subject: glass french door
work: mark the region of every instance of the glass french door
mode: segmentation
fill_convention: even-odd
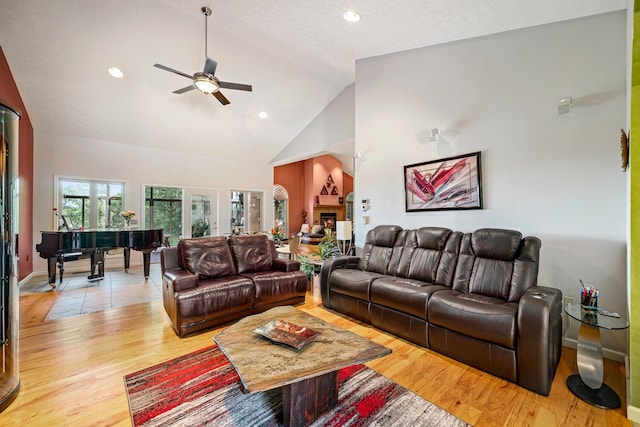
[[[184,218],[184,230],[188,237],[196,237],[215,236],[219,235],[218,222],[218,191],[215,189],[198,189],[186,188],[184,194],[185,215]]]
[[[257,232],[262,231],[262,220],[264,192],[254,191],[231,190],[230,194],[231,210],[231,234],[251,234]]]

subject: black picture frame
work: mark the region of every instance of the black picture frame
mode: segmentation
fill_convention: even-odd
[[[481,151],[462,155],[413,164],[404,166],[405,202],[405,212],[452,210],[463,210],[482,209]]]

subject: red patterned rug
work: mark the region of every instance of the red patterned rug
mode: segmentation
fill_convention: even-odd
[[[124,376],[133,426],[282,426],[281,394],[279,390],[245,395],[241,392],[239,378],[225,355],[215,345]],[[335,408],[314,422],[313,426],[364,426],[368,425],[401,426],[469,426],[465,422],[363,365],[342,369],[339,373],[339,401]]]

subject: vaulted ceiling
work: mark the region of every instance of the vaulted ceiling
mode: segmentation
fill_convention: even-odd
[[[355,78],[355,60],[363,58],[623,9],[627,7],[627,0],[405,0],[399,1],[369,0],[134,0],[0,0],[0,43],[36,131],[197,153],[269,163]],[[214,97],[195,90],[179,95],[171,92],[190,84],[190,79],[152,67],[156,62],[189,74],[203,70],[205,20],[200,7],[209,6],[213,11],[208,21],[207,54],[218,62],[216,76],[221,80],[253,85],[253,92],[223,89],[231,104],[223,106]],[[346,22],[341,16],[346,9],[356,9],[363,17],[357,24]],[[116,66],[125,73],[122,79],[111,78],[106,69]],[[354,149],[345,143],[341,155],[350,156]],[[262,111],[269,113],[265,120],[257,115]]]

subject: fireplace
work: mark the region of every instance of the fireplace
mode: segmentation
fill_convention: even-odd
[[[320,225],[324,225],[325,228],[328,228],[334,231],[336,230],[337,213],[325,212],[321,212],[320,215]]]

